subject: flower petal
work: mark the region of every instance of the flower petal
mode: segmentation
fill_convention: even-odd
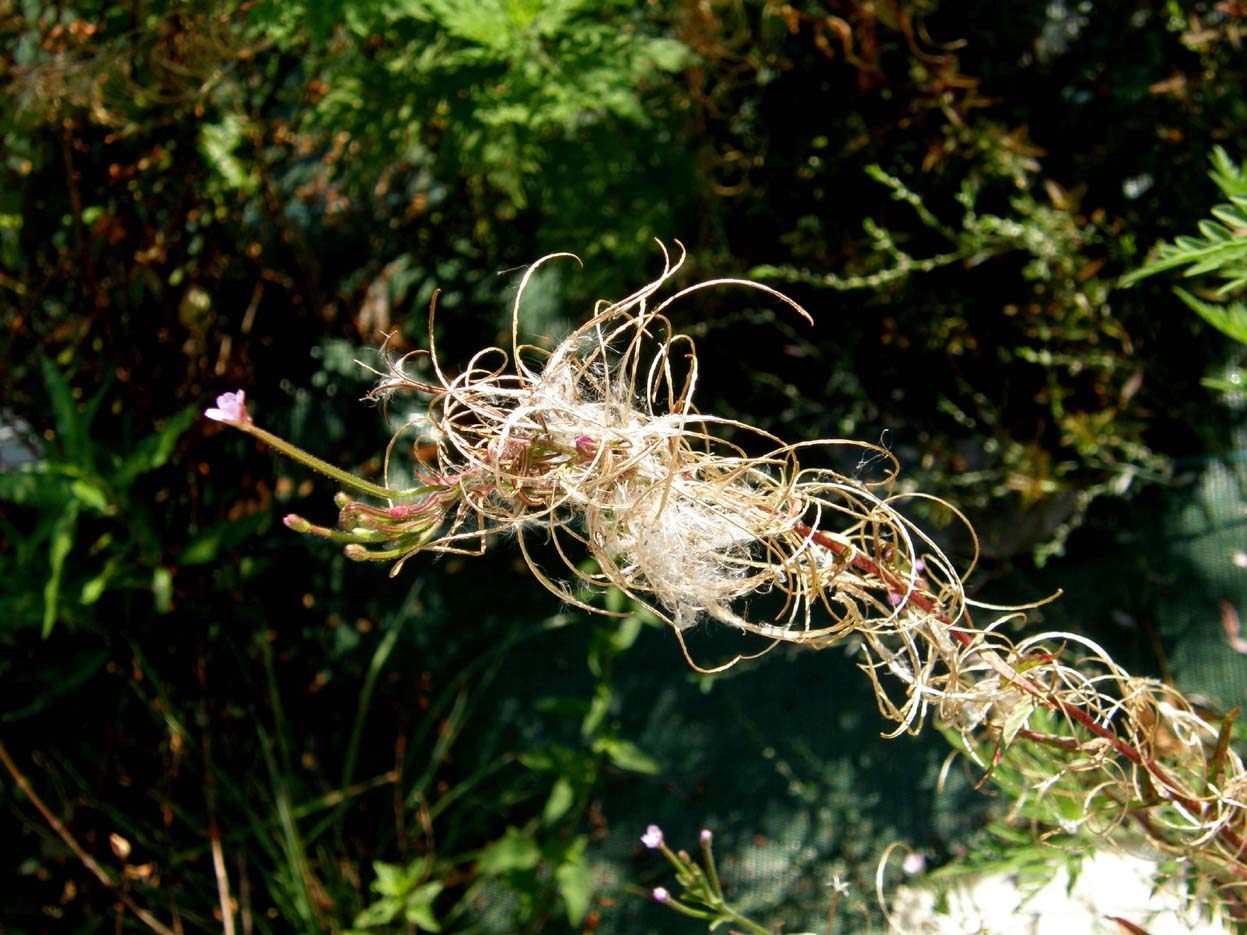
[[[242,389],[234,393],[225,393],[217,397],[216,406],[205,410],[204,415],[207,418],[229,424],[240,426],[250,424],[251,420],[245,406],[245,393]]]

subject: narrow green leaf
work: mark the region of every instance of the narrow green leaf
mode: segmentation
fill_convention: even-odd
[[[159,567],[154,570],[151,585],[154,606],[157,612],[163,614],[168,613],[172,608],[172,573],[170,569],[165,567]]]
[[[589,708],[582,721],[581,728],[581,734],[585,737],[590,737],[598,731],[605,717],[609,712],[612,699],[612,694],[608,686],[604,684],[599,684]]]
[[[67,458],[80,464],[84,464],[88,455],[87,434],[78,413],[71,387],[53,361],[46,356],[40,355],[40,362],[45,385],[59,443]]]
[[[80,478],[73,481],[70,488],[72,495],[85,507],[102,515],[111,515],[117,511],[109,492],[97,478]]]
[[[221,553],[233,548],[267,525],[271,518],[269,513],[264,512],[235,521],[224,520],[214,524],[201,531],[182,551],[178,559],[178,564],[185,565],[203,564],[217,560]]]
[[[59,605],[59,591],[65,560],[72,548],[79,509],[77,501],[69,501],[59,517],[53,530],[50,545],[50,573],[44,588],[44,613],[42,625],[42,636],[46,639],[50,634],[56,622]]]
[[[1211,325],[1228,336],[1241,343],[1247,344],[1247,303],[1234,303],[1223,305],[1206,302],[1181,289],[1174,289],[1175,292],[1184,303]]]
[[[112,479],[119,488],[127,487],[137,476],[163,466],[172,454],[180,437],[189,429],[197,413],[197,407],[188,407],[169,419],[159,431],[141,440],[131,453],[123,459]]]
[[[80,595],[80,603],[84,606],[90,606],[97,602],[117,570],[119,563],[119,557],[113,556],[99,573],[84,583]]]

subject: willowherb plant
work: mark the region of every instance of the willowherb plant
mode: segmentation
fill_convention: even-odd
[[[392,573],[421,551],[481,554],[495,533],[513,533],[533,575],[565,602],[596,613],[605,612],[576,596],[575,580],[594,589],[615,586],[668,623],[688,658],[683,632],[710,619],[767,640],[824,646],[853,636],[884,716],[896,724],[890,735],[917,731],[932,712],[955,731],[972,757],[989,775],[1008,752],[1028,778],[1021,799],[1039,803],[1055,834],[1113,836],[1125,827],[1205,870],[1240,915],[1247,870],[1244,768],[1229,744],[1231,719],[1211,720],[1169,685],[1128,675],[1094,642],[1069,633],[1041,633],[1013,641],[1003,627],[1024,618],[1023,609],[992,607],[966,598],[963,570],[899,510],[905,502],[924,495],[897,491],[899,466],[886,449],[845,439],[788,443],[743,423],[698,412],[693,403],[700,368],[692,339],[675,331],[667,314],[672,304],[695,290],[730,284],[755,288],[810,316],[772,288],[746,280],[718,279],[658,297],[683,262],[667,253],[660,277],[621,301],[599,304],[588,321],[548,352],[520,341],[523,291],[539,262],[525,273],[513,308],[511,348],[481,350],[452,378],[438,360],[430,311],[429,348],[390,361],[371,396],[382,401],[410,391],[428,400],[423,417],[409,421],[387,447],[384,484],[366,482],[308,455],[255,425],[240,394],[226,394],[205,414],[249,433],[342,483],[338,530],[288,515],[289,528],[344,543],[349,558],[393,562]],[[851,447],[883,460],[886,476],[873,484],[800,461],[819,447]],[[412,460],[418,484],[403,489],[388,483],[409,428],[414,450],[435,450],[433,458]],[[535,538],[549,543],[572,577],[562,581],[539,567]],[[750,600],[779,608],[765,623],[749,617]],[[980,610],[994,615],[982,626],[971,619]],[[586,554],[598,570],[584,571]]]

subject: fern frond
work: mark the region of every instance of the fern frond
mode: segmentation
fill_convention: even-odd
[[[1212,217],[1198,222],[1199,236],[1184,235],[1157,246],[1151,261],[1123,277],[1120,284],[1127,286],[1154,275],[1176,269],[1183,269],[1184,279],[1210,275],[1224,281],[1214,294],[1219,298],[1229,297],[1247,287],[1247,165],[1241,167],[1235,164],[1223,148],[1215,147],[1210,157],[1213,168],[1209,175],[1228,202],[1215,205],[1210,212]],[[1222,327],[1202,312],[1201,307],[1212,307],[1210,303],[1192,297],[1187,293],[1180,293],[1187,304],[1217,327]]]
[[[1180,288],[1173,290],[1183,302],[1213,327],[1240,343],[1247,344],[1247,303],[1240,302],[1224,303],[1207,302]]]

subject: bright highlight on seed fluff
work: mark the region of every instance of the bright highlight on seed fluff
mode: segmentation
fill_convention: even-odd
[[[426,401],[424,415],[400,430],[387,448],[382,484],[359,479],[259,428],[247,412],[243,392],[223,394],[205,415],[252,435],[340,483],[338,529],[289,515],[289,528],[341,543],[351,559],[390,562],[392,575],[423,551],[480,555],[501,533],[512,536],[535,577],[566,603],[597,614],[606,612],[581,597],[584,589],[617,588],[669,625],[690,663],[704,672],[721,671],[747,654],[704,669],[691,658],[683,634],[700,623],[715,622],[763,639],[762,652],[787,641],[825,647],[852,638],[882,715],[896,725],[888,735],[918,731],[932,713],[957,732],[969,756],[989,774],[1002,752],[1022,740],[1044,754],[1021,762],[1037,797],[1063,801],[1064,833],[1108,838],[1127,825],[1167,851],[1233,871],[1219,877],[1226,885],[1247,880],[1247,785],[1242,762],[1221,736],[1222,728],[1171,687],[1125,673],[1096,643],[1072,633],[1031,633],[1014,641],[1005,629],[1024,620],[1023,609],[983,605],[967,598],[963,583],[975,564],[973,549],[961,568],[901,509],[932,500],[974,534],[954,506],[896,486],[900,467],[889,450],[847,439],[787,442],[745,423],[700,412],[694,403],[701,369],[693,339],[675,329],[669,316],[674,302],[710,287],[746,287],[810,320],[804,309],[764,284],[738,279],[717,279],[659,296],[684,261],[683,249],[655,280],[623,300],[599,303],[588,321],[549,351],[521,342],[524,291],[539,266],[571,255],[547,256],[525,272],[513,308],[510,347],[482,349],[451,377],[438,358],[431,309],[428,348],[389,360],[371,397],[380,401],[409,392]],[[877,459],[883,476],[868,481],[803,464],[845,449]],[[388,483],[406,447],[434,452],[433,458],[411,459],[412,487]],[[989,613],[986,624],[975,624],[970,611]]]

